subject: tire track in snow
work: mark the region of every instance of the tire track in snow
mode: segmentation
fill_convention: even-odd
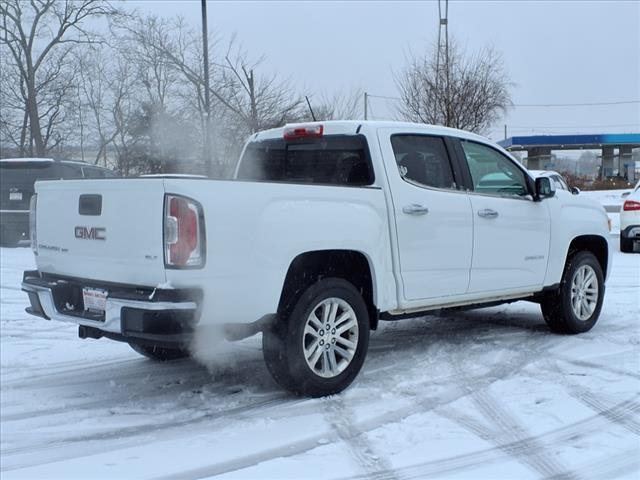
[[[79,435],[45,443],[3,450],[5,460],[12,456],[23,454],[30,454],[29,461],[23,464],[17,463],[3,470],[11,470],[63,460],[60,456],[53,458],[47,458],[46,452],[78,443],[83,443],[82,453],[74,452],[73,458],[94,454],[138,444],[137,437],[150,433],[164,432],[205,423],[230,416],[258,412],[262,415],[265,408],[305,406],[303,404],[318,406],[310,400],[297,400],[286,402],[292,398],[282,393],[264,401],[205,414],[195,418],[160,424],[150,424],[120,428],[88,435]],[[339,440],[338,434],[334,431],[313,436],[307,441],[294,444],[287,444],[269,449],[261,453],[221,463],[205,468],[206,476],[223,473],[252,466],[254,461],[258,463],[280,457],[304,453],[321,445],[322,440],[334,442]],[[434,409],[439,406],[453,402],[467,395],[466,391],[456,385],[447,392],[425,399],[418,405],[413,404],[403,408],[378,415],[374,419],[355,425],[361,433],[368,432],[387,424],[396,422],[413,414]],[[116,440],[120,441],[111,448],[101,443],[92,445],[95,441]],[[483,383],[490,383],[496,380],[492,374],[479,380]],[[194,477],[191,472],[177,478],[200,478],[199,473]],[[38,453],[39,460],[34,463],[33,453]],[[504,367],[500,367],[498,371],[503,372]],[[312,413],[305,407],[305,413]],[[423,388],[428,382],[421,383]]]
[[[469,386],[469,382],[464,381],[463,384],[467,390],[470,399],[476,407],[478,411],[491,425],[489,429],[481,428],[477,425],[468,421],[456,421],[455,415],[448,415],[447,418],[459,424],[489,443],[499,448],[503,445],[509,445],[526,440],[524,448],[516,449],[506,449],[505,453],[544,477],[565,478],[578,478],[562,472],[568,471],[548,449],[545,445],[531,436],[527,430],[507,408],[493,397],[485,388],[476,389]],[[465,365],[455,364],[454,367],[461,375],[465,375]],[[532,355],[536,358],[540,358],[539,352],[533,352],[527,351],[527,355]]]
[[[64,385],[76,383],[84,383],[88,381],[96,382],[102,380],[109,380],[113,378],[112,375],[123,367],[130,365],[137,370],[130,375],[139,376],[144,368],[139,367],[144,364],[148,367],[153,367],[142,358],[131,358],[126,360],[111,360],[89,365],[77,366],[79,361],[67,362],[61,365],[71,364],[76,366],[59,370],[59,365],[56,365],[37,368],[25,367],[30,371],[43,372],[34,375],[30,374],[29,377],[16,380],[3,381],[2,385],[4,389],[24,389],[32,387],[44,387]],[[154,370],[153,368],[147,368],[151,374]],[[123,373],[130,373],[126,371]]]
[[[97,394],[90,399],[82,402],[71,402],[59,407],[22,411],[18,413],[4,415],[0,416],[0,422],[12,422],[27,419],[31,420],[37,418],[62,414],[67,414],[72,410],[74,414],[90,413],[94,415],[100,410],[111,410],[122,408],[122,405],[154,401],[159,398],[168,397],[175,393],[183,393],[199,389],[203,384],[203,378],[195,377],[174,381],[158,382],[152,390],[131,392],[123,391],[115,395],[110,395],[107,402],[102,398]],[[223,385],[226,391],[209,400],[229,398],[223,394],[228,393],[229,388]],[[48,426],[52,424],[47,421]]]
[[[624,451],[613,456],[607,455],[595,461],[589,462],[579,467],[575,470],[590,480],[610,480],[614,478],[618,478],[633,473],[636,478],[640,467],[640,449],[637,448]]]
[[[419,463],[395,469],[396,473],[406,480],[427,478],[427,477],[459,472],[482,465],[513,458],[510,452],[516,452],[523,451],[529,448],[529,443],[534,440],[547,446],[547,448],[566,445],[566,443],[591,434],[600,432],[603,425],[608,423],[604,416],[599,413],[590,417],[536,436],[521,439],[482,450]],[[640,407],[634,401],[624,401],[609,409],[608,413],[625,417],[640,414]],[[383,471],[374,474],[343,477],[350,480],[388,480]],[[590,464],[579,468],[574,472],[561,472],[556,476],[544,478],[565,478],[564,475],[584,474],[591,479],[588,469]],[[634,458],[634,462],[626,461],[622,464],[611,465],[611,472],[629,468],[639,462]],[[487,428],[474,419],[463,414],[462,418],[469,421],[470,428],[477,428],[485,430]],[[607,480],[611,478],[606,476],[608,470],[604,470],[601,477]],[[597,462],[606,465],[608,457]]]
[[[447,418],[464,427],[484,440],[502,450],[507,454],[545,478],[577,479],[577,475],[566,473],[568,469],[561,464],[535,436],[531,436],[528,432],[504,407],[485,391],[478,391],[471,395],[472,400],[481,415],[491,423],[494,428],[481,427],[476,423],[462,417],[458,421],[455,414],[448,414]]]
[[[548,359],[544,361],[549,374],[553,376],[558,384],[562,385],[571,396],[596,413],[604,415],[612,424],[618,425],[637,436],[640,436],[640,422],[633,418],[624,418],[609,411],[609,406],[600,398],[587,389],[576,383],[570,381],[567,375],[563,373],[561,368],[557,362]],[[640,410],[640,404],[636,403],[630,406]],[[635,397],[640,399],[640,396]]]
[[[98,453],[107,451],[103,445],[94,445],[92,449],[90,444],[97,441],[111,440],[115,439],[126,441],[120,442],[114,448],[121,449],[127,440],[133,440],[137,437],[165,430],[190,426],[236,415],[237,416],[256,410],[264,410],[276,407],[280,407],[288,402],[284,401],[289,397],[285,394],[279,393],[251,403],[204,413],[196,418],[192,418],[158,424],[152,424],[134,425],[92,434],[70,436],[60,440],[43,443],[12,448],[3,448],[2,452],[5,462],[9,457],[26,453],[31,455],[35,452],[39,452],[40,461],[34,461],[34,457],[30,457],[29,461],[24,464],[16,464],[9,468],[2,467],[2,471],[9,471],[31,466],[49,463],[42,453],[48,451],[75,444],[83,444],[83,450],[81,454],[74,452],[73,458],[92,455]],[[49,461],[59,461],[63,458],[56,458]],[[138,441],[131,441],[130,444],[137,445]],[[306,400],[293,400],[293,402],[301,402]]]
[[[612,423],[619,425],[634,434],[640,437],[640,422],[633,418],[612,413],[599,399],[589,392],[582,392],[572,391],[571,394],[593,410],[594,411],[604,416]],[[635,403],[635,408],[640,408],[640,404]]]
[[[389,423],[400,421],[410,415],[423,412],[454,401],[468,394],[465,390],[455,386],[441,395],[433,397],[419,397],[423,399],[420,405],[395,410],[376,417],[372,421],[356,424],[360,432],[367,432]],[[327,436],[323,434],[320,438],[313,437],[309,440],[296,445],[286,445],[275,447],[264,452],[230,461],[205,468],[206,471],[216,471],[220,473],[243,468],[250,466],[252,461],[267,461],[280,456],[288,456],[306,452],[319,446],[318,441]],[[520,355],[505,365],[499,365],[473,383],[479,388],[485,387],[505,376],[516,373],[530,363],[537,360],[538,353],[533,352],[534,348],[527,348],[542,344],[549,339],[549,335],[536,335],[533,340],[525,339],[526,343],[519,351]],[[187,421],[172,422],[156,426],[152,431],[166,431],[176,428],[180,428],[185,425],[203,423],[216,417],[210,417],[198,418]],[[109,438],[119,438],[126,434],[123,438],[135,438],[140,432],[140,427],[128,431],[116,430],[107,433]],[[99,444],[89,454],[123,448],[121,443],[114,446]],[[235,413],[241,415],[261,411],[264,407],[257,403]],[[293,411],[297,410],[296,403],[289,403],[283,401],[275,406],[285,405]],[[303,402],[299,402],[302,413],[314,413]],[[334,432],[327,437],[333,441],[339,441],[338,435]],[[419,382],[422,391],[431,381],[430,379],[425,382]],[[459,340],[469,341],[469,334],[464,334]],[[435,383],[442,382],[448,378],[435,379]],[[75,441],[84,441],[87,437],[75,438]],[[194,478],[186,471],[184,478]],[[445,332],[442,337],[446,338],[448,334],[457,332]],[[220,416],[234,414],[227,412],[222,412]],[[175,376],[176,371],[172,370],[168,375]],[[93,438],[100,441],[99,434]],[[39,463],[47,463],[52,460],[45,460]],[[416,400],[415,396],[411,396],[412,401]],[[527,350],[527,354],[522,354],[523,350]],[[457,346],[460,342],[452,342]],[[467,324],[461,326],[467,329]],[[41,446],[35,446],[37,451]],[[555,346],[551,344],[547,349]],[[541,353],[545,349],[538,349]],[[133,444],[138,442],[128,441]],[[137,361],[133,359],[127,362]],[[223,468],[226,464],[228,469]],[[514,329],[504,329],[510,331]]]
[[[40,445],[35,445],[8,450],[4,449],[5,454],[16,454],[27,451],[49,451],[56,448],[79,442],[84,442],[86,451],[86,443],[98,440],[125,439],[133,438],[151,432],[167,431],[186,426],[200,424],[219,417],[207,414],[186,420],[166,423],[120,428],[90,435],[82,435]],[[409,407],[386,413],[378,417],[378,423],[369,424],[368,430],[372,430],[386,424],[398,421],[421,410],[428,411],[440,405],[452,402],[466,395],[466,391],[455,387],[440,397],[429,398],[420,405]],[[478,380],[478,386],[488,384],[507,375],[515,372],[515,364],[512,360],[508,366],[498,366]],[[267,407],[260,404],[241,408],[237,413],[247,413]],[[535,337],[530,345],[544,345],[545,337]],[[531,361],[531,357],[520,353],[519,358],[523,365]],[[468,341],[468,334],[456,336],[458,343]],[[99,451],[105,451],[105,445],[97,445],[89,454]],[[419,382],[419,391],[423,391],[423,387],[429,383],[429,379],[425,382]],[[447,383],[459,377],[455,376],[446,377]],[[315,448],[319,444],[311,442],[308,449]],[[193,364],[189,361],[182,361],[189,366]],[[308,408],[304,407],[304,413],[309,413]],[[234,412],[223,412],[221,416]],[[46,459],[39,463],[48,463]],[[121,448],[120,444],[113,448]],[[176,373],[174,368],[171,373]],[[338,440],[336,435],[334,441]],[[414,395],[411,400],[415,400]]]
[[[563,362],[587,368],[593,368],[601,370],[619,375],[626,376],[637,379],[640,379],[640,374],[632,371],[628,371],[589,361],[569,358],[562,355],[555,354],[554,357],[555,357]]]
[[[260,463],[270,461],[275,459],[303,454],[322,445],[322,441],[336,442],[341,438],[335,430],[330,435],[324,434],[315,435],[301,442],[286,444],[234,459],[158,478],[158,479],[178,479],[189,480],[205,478],[251,467]],[[378,415],[366,421],[352,423],[360,434],[369,432],[388,424],[397,422],[411,415],[418,413],[425,413],[454,402],[468,395],[467,388],[456,385],[445,392],[430,396],[422,394],[411,395],[412,405]],[[477,388],[486,388],[494,382],[519,371],[531,362],[536,361],[536,355],[531,355],[533,348],[525,352],[520,350],[515,360],[506,365],[498,365],[479,378],[470,380],[471,384]],[[393,480],[399,476],[404,477],[402,472],[391,470],[385,467],[382,471],[366,473],[362,478],[373,478],[377,475]],[[532,345],[540,352],[552,347],[545,344],[544,338],[536,338]],[[429,380],[419,383],[419,391],[424,391],[424,387],[429,385]],[[458,373],[446,378],[462,378]],[[495,452],[500,452],[500,448],[495,448]],[[573,432],[568,436],[576,436]]]
[[[342,397],[338,396],[334,396],[321,401],[325,411],[325,418],[337,434],[338,438],[347,445],[349,452],[356,462],[366,473],[371,474],[383,471],[387,478],[398,480],[399,478],[393,471],[390,463],[371,445],[366,436],[366,432],[362,432],[355,424],[352,420],[355,416]]]

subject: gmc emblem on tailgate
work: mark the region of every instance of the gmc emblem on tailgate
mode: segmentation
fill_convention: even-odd
[[[100,227],[90,227],[76,226],[74,230],[75,237],[80,239],[99,240],[106,240],[106,228]]]

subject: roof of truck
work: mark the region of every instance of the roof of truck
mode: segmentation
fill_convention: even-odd
[[[322,125],[324,130],[323,135],[348,134],[356,134],[361,127],[376,128],[405,128],[410,131],[413,130],[436,135],[447,135],[476,140],[489,141],[489,139],[467,131],[441,126],[408,122],[388,121],[356,120],[333,120],[329,121],[306,122],[288,124],[284,126],[255,133],[250,140],[261,140],[282,137],[285,129],[296,126],[303,126]]]

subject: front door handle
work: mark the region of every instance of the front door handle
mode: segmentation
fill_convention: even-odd
[[[403,213],[411,215],[424,215],[428,213],[429,209],[425,206],[417,204],[413,204],[405,206],[402,209]]]
[[[482,217],[483,218],[494,218],[498,217],[498,212],[494,210],[490,209],[484,209],[478,211],[478,216]]]

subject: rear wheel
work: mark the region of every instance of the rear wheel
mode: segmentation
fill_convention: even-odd
[[[131,348],[138,353],[153,360],[160,361],[170,361],[188,357],[190,355],[187,349],[161,347],[152,345],[145,345],[130,343]]]
[[[633,239],[624,238],[621,234],[620,239],[620,251],[624,253],[628,253],[633,252]]]
[[[597,322],[602,306],[605,288],[602,269],[596,257],[590,252],[583,251],[574,254],[568,259],[559,289],[546,295],[541,304],[542,313],[546,322],[553,331],[560,333],[574,334],[589,331]]]
[[[351,283],[339,278],[328,278],[319,281],[307,289],[298,300],[290,314],[280,319],[270,330],[263,332],[263,353],[268,370],[279,385],[293,393],[315,397],[338,393],[348,387],[358,374],[364,362],[368,346],[370,328],[367,307],[360,293]]]

